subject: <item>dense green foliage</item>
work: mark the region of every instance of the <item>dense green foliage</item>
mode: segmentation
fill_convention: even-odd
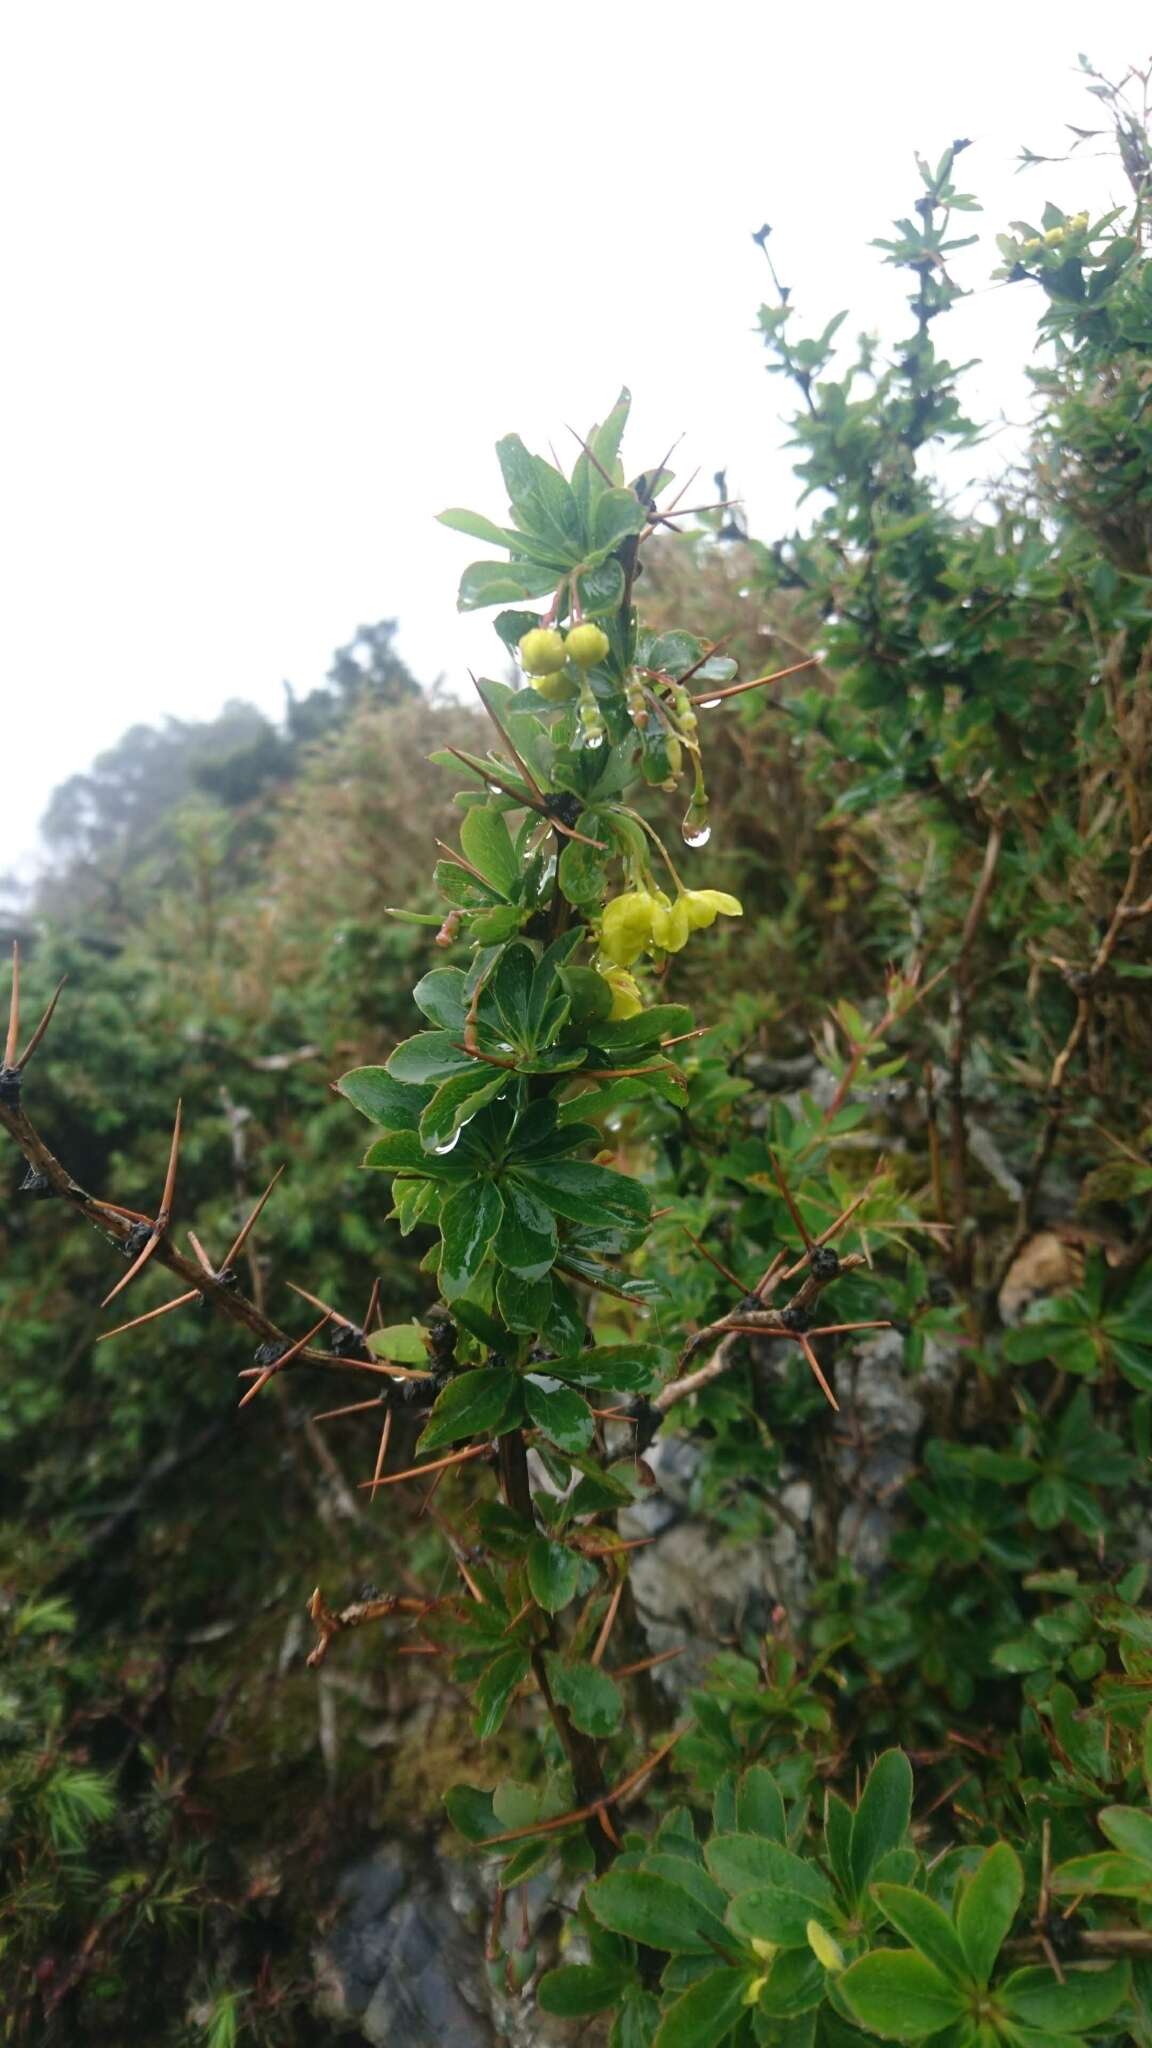
[[[145,848],[161,905],[106,912],[107,954],[62,918],[34,966],[76,982],[25,1092],[59,1154],[85,1183],[130,1201],[146,1166],[159,1183],[174,1095],[190,1110],[181,1223],[220,1245],[283,1152],[293,1159],[241,1281],[255,1299],[289,1276],[349,1317],[348,1364],[380,1399],[323,1439],[295,1394],[308,1362],[261,1359],[260,1395],[225,1437],[223,1377],[249,1358],[193,1310],[94,1348],[104,1249],[37,1204],[12,1222],[2,1295],[13,1385],[0,1459],[9,1491],[4,1963],[15,1989],[9,2038],[99,2038],[99,2011],[174,2042],[239,2023],[256,2040],[301,2039],[299,1925],[283,1914],[281,1969],[254,1921],[256,1848],[336,1829],[368,1766],[325,1755],[297,1703],[340,1664],[391,1667],[401,1700],[449,1673],[472,1718],[454,1722],[447,1811],[459,1836],[498,1853],[505,1893],[544,1870],[569,1905],[541,2010],[609,2015],[613,2048],[845,2048],[883,2038],[969,2048],[1152,2042],[1152,1648],[1143,1528],[1152,1419],[1152,1186],[1147,1099],[1152,910],[1151,173],[1146,124],[1094,78],[1119,134],[1132,204],[1101,221],[1047,210],[1000,239],[1002,285],[1040,295],[1036,418],[1026,461],[962,516],[941,481],[940,450],[974,441],[939,332],[959,292],[955,143],[881,249],[910,280],[911,331],[891,349],[801,337],[786,294],[760,312],[769,367],[797,387],[797,469],[818,502],[807,530],[771,547],[729,536],[723,509],[677,537],[667,472],[624,468],[625,394],[564,475],[509,435],[498,447],[510,522],[444,515],[500,555],[464,571],[461,605],[497,606],[502,668],[519,648],[523,673],[479,685],[487,723],[396,689],[376,703],[345,687],[268,774],[227,773]],[[643,1502],[673,1432],[694,1437],[693,1508],[723,1545],[770,1542],[808,1489],[809,1607],[727,1647],[683,1696],[661,1690],[633,1603],[616,1519]],[[319,1579],[317,1669],[270,1681],[286,1619]],[[888,1398],[915,1397],[915,1456],[896,1463],[861,1389],[887,1374]],[[216,1750],[252,1742],[261,1712],[281,1719],[236,1810]],[[149,2006],[154,1959],[175,1959],[193,1993],[174,2022]],[[495,1924],[493,1974],[518,1993],[541,1961]],[[241,1631],[235,1670],[199,1650],[219,1615]],[[865,1563],[856,1532],[882,1506],[890,1521],[881,1559]],[[174,1291],[155,1261],[132,1298],[138,1314]],[[342,1463],[355,1458],[383,1538],[353,1505]],[[429,743],[455,799],[432,821]],[[351,1108],[376,1127],[358,1176]],[[377,1278],[381,1329],[351,1327]]]

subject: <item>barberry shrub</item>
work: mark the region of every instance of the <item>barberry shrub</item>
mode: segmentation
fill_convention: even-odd
[[[507,520],[453,509],[444,522],[494,550],[463,572],[461,607],[494,608],[505,679],[476,684],[494,742],[438,756],[459,779],[459,845],[440,848],[437,909],[400,910],[443,950],[412,991],[424,1027],[337,1085],[375,1129],[363,1163],[390,1183],[393,1219],[421,1250],[433,1305],[419,1322],[358,1326],[334,1311],[294,1343],[243,1298],[230,1267],[184,1261],[169,1232],[178,1140],[155,1218],[109,1209],[77,1187],[28,1122],[16,1015],[0,1084],[0,1114],[40,1175],[144,1264],[154,1257],[262,1339],[245,1404],[284,1372],[315,1364],[374,1376],[380,1433],[369,1493],[403,1482],[453,1490],[443,1526],[456,1588],[311,1601],[318,1666],[353,1627],[412,1628],[470,1698],[476,1735],[496,1753],[514,1722],[538,1738],[523,1776],[456,1786],[446,1802],[457,1831],[500,1865],[489,1957],[498,1983],[559,2015],[609,2014],[613,2048],[842,2048],[879,2039],[979,2048],[1152,2041],[1152,1645],[1138,1517],[1152,1424],[1146,1107],[1150,697],[1149,162],[1146,122],[1094,78],[1118,125],[1132,203],[1102,220],[1046,213],[1002,240],[1003,283],[1040,285],[1046,344],[1031,462],[978,520],[955,514],[926,459],[940,441],[972,438],[934,328],[956,299],[955,143],[883,248],[913,279],[913,332],[886,361],[872,342],[837,376],[834,326],[801,341],[785,294],[760,317],[772,364],[800,387],[799,474],[827,500],[808,533],[750,558],[769,605],[786,589],[801,657],[745,677],[714,632],[641,622],[644,557],[677,512],[664,464],[630,476],[622,461],[628,394],[581,444],[569,476],[510,436],[499,444]],[[749,893],[715,834],[706,768],[711,719],[749,722],[769,689],[837,830],[839,861],[873,876],[852,992],[840,991],[807,1088],[764,1105],[727,1024],[676,999],[685,967],[706,953],[742,991],[734,1022],[754,1038],[772,1013],[741,967]],[[659,1436],[686,1418],[703,1440],[697,1497],[724,1529],[765,1541],[786,1513],[778,1482],[803,1470],[816,1500],[814,1618],[731,1646],[685,1699],[662,1692],[631,1601],[622,1514],[645,1496]],[[844,1540],[856,1371],[879,1331],[926,1413],[885,1567],[866,1584]],[[506,1895],[547,1871],[566,1953],[541,1978],[530,1930],[510,1938]],[[1023,1310],[1009,1283],[1041,1227],[1075,1252],[1072,1281]],[[56,1828],[94,1829],[105,1794],[58,1786]],[[830,908],[814,896],[796,908],[796,938],[817,947]]]

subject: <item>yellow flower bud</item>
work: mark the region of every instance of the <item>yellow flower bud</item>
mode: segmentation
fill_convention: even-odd
[[[742,2003],[747,2006],[751,2007],[757,2004],[769,1980],[766,1974],[751,1979],[743,1994]]]
[[[612,1020],[622,1020],[639,1013],[643,1007],[641,993],[633,977],[622,968],[614,968],[601,975],[613,993],[612,1005],[609,1015]]]
[[[563,666],[566,658],[565,643],[559,632],[548,628],[537,628],[529,631],[520,640],[518,650],[520,661],[525,671],[532,676],[546,676],[558,672]]]
[[[845,1968],[846,1959],[842,1950],[830,1933],[816,1919],[809,1919],[806,1926],[808,1944],[816,1958],[827,1971],[840,1972]]]
[[[602,952],[615,966],[627,968],[638,958],[653,937],[653,920],[657,907],[655,899],[646,891],[634,891],[610,900],[605,906],[601,917],[600,944]]]
[[[533,688],[542,696],[551,702],[571,702],[579,693],[579,682],[570,670],[561,669],[552,674],[532,676],[530,680]]]
[[[585,669],[597,666],[605,660],[610,651],[610,643],[608,637],[600,627],[592,622],[575,625],[567,634],[566,651],[569,658]]]
[[[1043,240],[1045,246],[1050,247],[1058,245],[1064,238],[1066,231],[1065,227],[1059,226],[1051,229],[1045,233]]]
[[[763,1938],[752,1938],[750,1945],[758,1960],[769,1963],[773,1960],[778,1952],[778,1944],[774,1943]]]

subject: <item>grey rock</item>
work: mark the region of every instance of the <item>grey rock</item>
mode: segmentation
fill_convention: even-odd
[[[346,1872],[339,1886],[340,1913],[317,1956],[317,2013],[325,2019],[356,2023],[361,2040],[377,2048],[492,2048],[497,2039],[490,2015],[483,1952],[482,1914],[475,1880],[466,1872],[449,1886],[447,1860],[425,1871],[398,1845],[387,1845]],[[467,1908],[474,1896],[477,1903],[474,1917]]]

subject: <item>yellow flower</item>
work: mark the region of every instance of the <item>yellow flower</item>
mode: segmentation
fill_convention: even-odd
[[[564,641],[559,632],[551,628],[539,627],[528,631],[519,642],[518,653],[523,668],[530,676],[542,676],[556,673],[563,667],[566,657]]]
[[[637,960],[652,938],[654,914],[657,908],[656,900],[646,891],[637,890],[610,900],[605,906],[601,917],[600,944],[602,952],[616,967],[627,968]]]
[[[622,968],[613,968],[602,975],[612,993],[612,1004],[609,1015],[612,1020],[622,1020],[639,1013],[643,1007],[641,993],[633,977]]]
[[[686,945],[691,928],[684,894],[679,895],[673,904],[662,894],[657,898],[652,920],[652,937],[657,945],[667,952],[678,952]]]
[[[739,900],[724,891],[708,890],[687,890],[681,899],[685,906],[689,929],[695,930],[706,928],[712,924],[718,915],[733,916],[742,916],[742,906]]]

